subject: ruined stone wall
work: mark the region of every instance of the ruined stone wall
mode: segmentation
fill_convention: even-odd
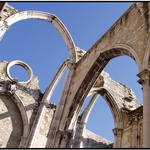
[[[7,68],[7,67],[10,62],[5,60],[6,61],[0,62],[0,127],[1,125],[0,132],[0,147],[3,148],[7,148],[28,147],[28,143],[30,143],[29,138],[30,137],[31,138],[34,134],[32,130],[34,129],[34,126],[35,118],[37,114],[41,101],[42,95],[39,89],[38,84],[38,79],[34,75],[29,83],[22,82],[24,83],[19,83],[19,82],[14,85],[15,89],[11,89],[13,91],[10,91],[10,88],[13,85],[11,80],[8,75]],[[46,105],[43,117],[39,126],[39,128],[38,132],[35,137],[33,142],[32,147],[38,148],[42,148],[46,147],[47,137],[48,134],[50,129],[50,125],[56,108],[56,105],[49,102]],[[17,97],[18,99],[15,98]]]
[[[119,127],[121,124],[122,122],[122,127],[119,129],[120,131],[121,136],[118,138],[121,138],[121,142],[120,144],[122,148],[135,148],[142,147],[142,141],[143,137],[142,132],[143,110],[143,108],[142,104],[139,103],[133,91],[128,87],[122,84],[117,82],[110,78],[108,73],[104,72],[102,72],[100,76],[97,80],[92,90],[94,91],[95,90],[101,87],[105,88],[112,95],[114,99],[113,102],[114,102],[118,105],[120,117],[121,116],[122,120],[116,121],[115,119],[115,125]],[[114,107],[110,107],[110,108],[114,117],[114,119],[118,117],[116,113],[115,115],[115,111]],[[111,106],[110,100],[108,96],[103,96],[109,105],[110,106]],[[117,129],[113,129],[115,137],[116,136],[118,136],[116,130]]]
[[[142,148],[143,146],[143,133],[142,135],[143,131],[143,106],[140,107],[134,111],[131,112],[126,114],[125,116],[124,114],[124,127],[122,135],[123,135],[122,138],[122,142],[121,147],[124,148]]]
[[[14,103],[12,99],[8,96],[6,96],[0,95],[0,148],[15,148],[19,147],[20,141],[21,141],[21,137],[23,133],[23,127],[20,113],[17,107]]]
[[[29,135],[38,109],[39,104],[41,100],[41,95],[40,91],[38,87],[38,81],[36,77],[32,78],[31,82],[27,83],[18,83],[17,89],[14,91],[9,91],[9,85],[11,85],[11,81],[8,77],[6,70],[7,66],[9,63],[8,61],[4,61],[0,63],[0,126],[1,124],[0,133],[0,144],[2,148],[14,148],[19,147],[25,137],[23,135],[24,129],[23,119],[23,115],[21,114],[21,110],[14,99],[13,95],[16,94],[22,103],[26,113],[28,121],[28,133],[26,139]],[[136,98],[132,104],[136,104],[134,110],[130,109],[130,111],[124,112],[123,119],[123,124],[124,128],[123,129],[121,141],[122,141],[121,146],[123,148],[133,148],[142,147],[142,111],[143,107],[139,103],[138,104]],[[49,103],[46,107],[45,112],[40,125],[39,126],[39,131],[33,143],[32,147],[38,148],[42,148],[46,147],[47,137],[56,107],[56,104]],[[112,143],[105,139],[85,129],[83,133],[82,143],[84,148],[108,148],[112,147]],[[112,85],[118,87],[115,91],[111,88],[114,93],[118,92],[118,94],[124,93],[126,97],[133,95],[133,98],[135,98],[134,94],[130,90],[130,89],[123,85],[118,83],[111,79],[109,77],[107,73],[102,73],[104,82],[102,86],[108,87],[112,87]],[[122,106],[123,102],[120,98],[120,106],[124,107]],[[99,85],[97,80],[95,87]],[[125,93],[124,89],[128,89]],[[119,86],[121,89],[119,90]],[[129,94],[128,92],[129,89]]]
[[[135,53],[136,55],[134,56],[135,58],[137,54],[141,62],[137,62],[137,63],[141,63],[142,62],[144,58],[148,34],[147,33],[147,20],[148,16],[147,11],[147,5],[144,9],[142,13],[139,13],[136,4],[134,4],[113,26],[95,43],[92,47],[82,58],[77,64],[77,66],[75,72],[74,77],[70,91],[71,94],[69,95],[68,99],[72,99],[74,98],[76,93],[79,89],[81,85],[82,82],[85,82],[84,79],[87,75],[90,70],[90,69],[96,60],[102,52],[110,50],[112,48],[120,48],[124,48],[128,46],[133,49],[133,53],[131,54]],[[112,52],[108,52],[107,54],[103,56],[103,60],[106,61],[114,54]],[[132,57],[130,53],[128,51],[128,55]],[[122,50],[122,55],[125,50]],[[142,64],[137,64],[139,65],[138,68]],[[131,51],[131,48],[127,50]],[[127,34],[129,33],[134,33],[132,34]],[[138,40],[140,42],[137,42],[137,38]],[[93,73],[94,71],[95,67],[94,69],[93,67]],[[95,72],[97,71],[96,69]]]
[[[114,98],[114,102],[117,104],[119,109],[123,109],[125,108],[131,111],[131,110],[135,110],[136,109],[140,106],[142,105],[138,102],[138,98],[137,100],[135,93],[131,90],[133,89],[131,89],[125,85],[121,83],[119,83],[110,78],[109,74],[103,71],[96,81],[92,89],[91,88],[91,92],[93,92],[101,88],[104,88],[111,93],[111,94]]]
[[[32,81],[28,83],[18,83],[13,84],[11,80],[8,76],[7,69],[9,62],[9,61],[4,60],[6,61],[1,62],[0,65],[0,126],[1,124],[0,133],[0,141],[1,147],[14,148],[19,147],[24,144],[24,140],[28,138],[32,126],[37,112],[39,100],[41,94],[38,86],[38,82],[37,77],[33,76]]]
[[[121,147],[124,148],[132,148],[132,147],[136,148],[141,146],[142,138],[142,120],[143,122],[142,116],[142,112],[143,106],[137,100],[135,95],[132,90],[128,87],[122,84],[117,82],[110,78],[108,73],[104,72],[102,72],[100,76],[99,76],[90,92],[90,94],[98,94],[102,96],[107,103],[111,110],[115,125],[114,130],[113,128],[114,136],[114,147],[117,148]],[[99,136],[95,136],[94,134],[87,132],[86,134],[85,130],[87,122],[86,121],[90,113],[91,108],[89,108],[93,105],[87,105],[87,106],[83,112],[78,118],[78,120],[76,132],[76,137],[74,138],[75,144],[73,145],[78,145],[78,146],[86,148],[91,146],[92,147],[96,146],[94,147],[101,148],[107,146],[109,147],[108,143],[104,144],[105,142]],[[93,104],[93,99],[89,100],[89,104]],[[100,138],[102,141],[97,142]],[[96,137],[99,137],[97,141],[97,139]],[[88,111],[85,110],[90,110]]]
[[[0,139],[0,147],[5,148],[28,148],[26,147],[45,148],[47,145],[48,137],[51,129],[53,136],[60,132],[60,137],[56,136],[53,142],[56,143],[56,147],[64,147],[68,144],[67,142],[71,139],[73,134],[72,131],[74,129],[73,125],[76,124],[76,118],[84,100],[84,96],[86,97],[89,93],[93,85],[95,86],[92,88],[105,88],[103,92],[101,89],[101,94],[111,107],[111,109],[114,114],[116,128],[113,129],[115,138],[114,145],[118,148],[138,148],[143,146],[143,112],[142,114],[143,108],[138,102],[132,91],[124,85],[117,83],[109,78],[107,74],[103,75],[103,84],[101,81],[94,84],[99,75],[109,61],[115,57],[123,55],[127,55],[133,58],[137,63],[140,71],[145,56],[148,37],[148,3],[139,3],[143,6],[139,7],[136,2],[92,47],[87,53],[77,48],[79,56],[79,60],[72,69],[75,69],[74,77],[68,76],[73,79],[70,85],[70,91],[65,91],[67,98],[59,102],[64,104],[61,114],[56,115],[55,110],[61,108],[53,104],[48,104],[42,101],[43,95],[40,91],[38,84],[38,79],[33,75],[31,81],[21,83],[15,80],[10,79],[8,75],[7,68],[9,61],[4,61],[0,63]],[[85,129],[84,129],[82,135],[80,135],[82,142],[82,147],[87,148],[108,148],[112,147],[112,143],[105,139]],[[19,11],[6,4],[5,7],[0,5],[1,13],[0,28],[1,36],[9,28],[5,21],[5,19]],[[55,116],[56,126],[51,127],[51,124]],[[60,130],[58,124],[65,127]],[[74,139],[75,143],[79,139]],[[78,131],[80,132],[83,128],[83,127]],[[57,129],[53,132],[52,130]],[[35,13],[38,17],[37,13]]]

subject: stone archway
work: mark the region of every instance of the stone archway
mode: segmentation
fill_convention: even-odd
[[[76,113],[79,113],[83,103],[90,90],[99,76],[100,74],[108,63],[112,59],[119,56],[126,55],[130,57],[135,60],[139,61],[137,56],[136,55],[134,56],[130,50],[122,48],[121,47],[117,48],[117,46],[114,48],[109,49],[107,48],[101,53],[100,54],[95,61],[88,70],[88,71],[85,76],[83,80],[82,79],[82,83],[80,79],[80,81],[78,91],[76,91],[76,93],[72,102],[73,105],[71,107],[71,112],[68,112],[69,116],[67,117],[72,118],[74,114],[74,111],[76,111]],[[77,111],[76,109],[77,107],[74,106],[78,106],[78,109]],[[84,60],[87,61],[89,60]],[[76,74],[77,70],[75,73]],[[84,64],[86,64],[85,62]],[[81,63],[80,65],[82,65]],[[73,82],[75,82],[74,80]],[[76,82],[78,82],[77,80]]]
[[[6,27],[2,29],[4,30],[1,30],[0,34],[0,38],[2,38],[5,33],[11,25],[19,21],[27,19],[37,19],[47,21],[54,25],[54,26],[58,31],[64,40],[68,48],[68,49],[70,56],[70,60],[72,63],[77,61],[78,60],[77,55],[77,54],[74,42],[69,32],[65,26],[60,20],[59,18],[52,14],[38,11],[21,11],[23,12],[18,12],[12,15],[5,19],[6,20],[2,22],[2,26],[4,26]]]
[[[89,102],[87,106],[84,110],[82,114],[78,117],[77,126],[75,133],[76,134],[74,145],[74,147],[87,148],[85,147],[84,147],[86,139],[86,135],[88,135],[89,134],[86,129],[86,126],[88,122],[88,119],[90,115],[97,100],[99,100],[98,97],[101,96],[106,102],[111,112],[113,118],[114,124],[114,129],[123,129],[123,122],[122,113],[119,106],[116,102],[117,101],[116,97],[114,97],[113,93],[112,95],[110,90],[102,87],[98,88],[94,88],[92,94],[93,95]],[[95,143],[97,146],[101,146],[98,148],[112,148],[112,144],[110,144],[106,139],[104,140],[103,138],[103,140],[99,138],[99,142]],[[119,132],[117,134],[119,135],[115,136],[114,137],[114,142],[113,147],[120,147],[121,143],[121,138]],[[94,136],[89,139],[90,140],[97,140],[93,138],[95,137]],[[101,143],[105,143],[104,145]]]
[[[119,45],[108,46],[110,47],[103,49],[101,53],[99,51],[99,56],[98,54],[95,60],[95,61],[90,62],[89,67],[87,67],[85,68],[84,65],[88,65],[89,62],[88,57],[85,57],[89,54],[87,53],[86,53],[83,59],[77,63],[77,66],[76,71],[74,76],[77,78],[74,78],[79,80],[73,80],[72,83],[76,83],[76,90],[72,85],[72,89],[71,89],[73,92],[70,91],[71,94],[68,95],[69,99],[67,100],[72,99],[72,101],[66,101],[67,104],[65,108],[64,109],[62,116],[66,116],[64,117],[62,117],[61,122],[58,127],[64,130],[72,130],[74,127],[74,122],[76,122],[76,119],[86,98],[91,89],[99,76],[103,70],[109,62],[112,59],[119,56],[126,55],[130,57],[134,60],[138,62],[140,62],[139,61],[138,57],[134,51],[132,51],[133,49],[128,46],[122,46],[122,47],[120,46],[125,44],[121,44],[121,45],[117,46]],[[80,79],[76,76],[78,76],[78,65],[80,69],[81,67],[86,69],[87,71],[88,72],[84,71],[85,75],[85,77],[82,73],[82,77],[80,74]],[[71,99],[71,95],[75,95],[72,97]],[[125,47],[128,48],[130,49],[125,49]],[[90,50],[89,53],[90,55]],[[86,62],[87,60],[87,64]],[[82,64],[83,62],[83,66]]]
[[[101,37],[81,59],[77,62],[76,48],[71,42],[69,36],[64,32],[67,30],[62,30],[61,25],[57,21],[56,17],[52,15],[46,15],[45,13],[41,13],[32,11],[20,12],[16,12],[12,14],[6,15],[5,19],[1,18],[0,27],[0,36],[2,37],[5,32],[9,27],[11,25],[11,21],[13,23],[21,18],[22,19],[26,19],[32,17],[39,19],[45,20],[55,24],[57,28],[64,37],[64,40],[69,43],[68,48],[71,60],[70,63],[68,76],[68,80],[65,85],[61,96],[60,103],[57,108],[53,121],[51,128],[54,132],[49,132],[48,140],[51,141],[47,145],[47,147],[66,147],[66,145],[74,127],[74,125],[77,120],[76,118],[79,113],[84,102],[91,89],[94,85],[97,79],[105,67],[109,62],[112,59],[119,56],[126,55],[134,59],[138,66],[140,72],[138,75],[141,79],[138,81],[143,85],[143,89],[144,101],[147,103],[144,103],[144,111],[143,128],[144,130],[143,147],[149,147],[149,142],[150,134],[148,134],[149,129],[150,120],[147,114],[150,114],[149,103],[150,92],[149,79],[150,75],[149,66],[149,30],[150,26],[149,17],[149,11],[150,3],[134,3],[117,22]],[[132,124],[132,120],[133,122],[138,118],[134,116],[129,123]],[[38,108],[40,115],[36,117],[40,118],[41,112]],[[131,146],[136,147],[136,140],[135,143]],[[134,140],[137,139],[137,136],[133,136]],[[120,129],[116,129],[117,132],[122,130]],[[35,118],[35,122],[40,123]],[[123,136],[128,137],[128,133]],[[9,12],[13,13],[12,8]],[[8,9],[4,9],[6,13]],[[109,99],[112,97],[107,95]],[[125,100],[130,101],[130,98]],[[131,119],[128,116],[127,119]],[[132,127],[138,127],[136,125]],[[133,133],[135,135],[137,134],[135,130],[135,134]],[[34,131],[33,134],[37,134]],[[126,146],[126,142],[125,144],[122,146]]]
[[[104,72],[101,73],[101,74],[96,81],[96,82],[90,91],[88,95],[88,96],[92,94],[93,96],[89,102],[87,106],[84,110],[82,114],[78,117],[77,123],[77,127],[75,131],[75,136],[74,140],[76,141],[73,145],[77,147],[83,146],[83,142],[81,142],[86,140],[83,140],[83,132],[86,126],[87,121],[91,111],[97,99],[99,93],[103,98],[107,103],[112,113],[114,121],[114,130],[113,128],[114,136],[114,148],[118,148],[121,147],[122,141],[121,141],[123,133],[123,129],[125,128],[126,121],[123,120],[126,119],[126,113],[124,112],[128,111],[127,113],[135,110],[139,107],[141,106],[137,101],[135,94],[133,93],[131,89],[124,85],[113,80],[109,77],[108,73]]]
[[[12,14],[3,20],[1,20],[1,27],[0,36],[1,40],[4,34],[12,24],[21,20],[28,19],[37,19],[47,21],[54,25],[54,26],[58,31],[64,40],[68,48],[69,54],[70,56],[69,61],[68,65],[69,63],[68,71],[66,77],[67,79],[64,84],[64,88],[62,92],[60,100],[61,99],[63,99],[64,102],[68,94],[66,94],[70,86],[70,83],[74,72],[74,68],[75,64],[80,58],[77,53],[78,49],[79,48],[76,48],[73,40],[70,34],[67,29],[64,25],[55,15],[48,13],[36,11],[23,11],[21,12],[16,12]],[[41,112],[43,112],[43,107],[42,105],[38,111],[39,111],[40,114],[36,119],[39,121],[42,116],[42,113],[40,113]],[[47,97],[48,94],[49,96],[51,91],[46,91],[46,95],[45,95],[43,100],[45,103],[45,99],[49,99]],[[32,145],[32,142],[31,142],[34,137],[31,136],[30,143],[28,144],[30,148],[30,146]],[[35,127],[33,132],[34,132],[37,127]],[[36,124],[35,126],[37,126],[37,122]],[[62,110],[63,112],[63,107]],[[38,121],[34,121],[36,122]],[[57,113],[57,110],[56,111]]]

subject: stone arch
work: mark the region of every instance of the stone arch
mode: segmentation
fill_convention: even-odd
[[[113,44],[115,45],[111,45],[105,48],[105,51],[109,51],[111,49],[122,49],[122,50],[123,51],[123,49],[126,50],[129,52],[123,52],[122,53],[122,55],[126,55],[130,57],[137,63],[139,71],[142,70],[142,67],[139,57],[133,48],[125,44]]]
[[[91,94],[87,95],[89,96],[92,95],[92,97],[83,112],[78,118],[78,126],[79,126],[76,131],[76,141],[74,147],[78,147],[83,148],[82,142],[81,138],[82,140],[84,130],[88,121],[88,119],[99,96],[102,96],[103,98],[106,102],[108,106],[111,111],[113,117],[114,125],[114,129],[123,129],[123,118],[122,113],[115,99],[115,98],[111,92],[106,88],[104,87],[100,88],[102,87],[98,88],[97,88],[90,92]],[[117,140],[119,139],[117,138],[121,138],[117,136],[114,136],[114,148],[122,143],[116,143],[116,141],[121,142]]]
[[[19,146],[21,142],[21,138],[23,135],[23,124],[22,119],[23,119],[19,109],[12,97],[8,95],[1,94],[0,96],[1,110],[0,121],[1,119],[1,141],[0,143],[1,147],[6,148],[15,148]]]
[[[68,48],[68,49],[70,56],[70,61],[72,62],[76,62],[77,60],[77,54],[74,42],[69,32],[65,26],[55,15],[48,13],[37,11],[21,11],[23,12],[19,12],[12,15],[5,20],[5,24],[6,23],[8,27],[17,22],[22,20],[29,19],[37,19],[47,21],[54,25],[54,26],[58,31],[64,40]],[[2,33],[0,34],[5,34],[3,33]]]
[[[29,132],[29,123],[26,111],[24,106],[20,99],[17,95],[17,94],[14,93],[14,94],[10,96],[8,93],[6,97],[10,97],[8,98],[11,99],[14,103],[16,106],[14,107],[17,107],[20,113],[22,125],[23,127],[21,139],[19,146],[20,147],[22,147],[25,143],[25,142],[27,139]],[[5,97],[3,93],[2,96],[3,96]]]
[[[43,103],[48,103],[55,89],[55,88],[57,85],[60,79],[64,73],[65,71],[68,67],[67,65],[69,64],[70,59],[66,59],[62,64],[58,70],[52,81],[47,88],[44,94],[43,99],[42,98]]]
[[[137,64],[139,68],[139,70],[141,69],[140,62],[139,58],[135,52],[130,46],[123,44],[113,44],[115,45],[111,45],[102,50],[101,51],[96,59],[87,72],[85,77],[81,83],[75,95],[71,105],[70,108],[71,111],[68,112],[68,117],[66,118],[74,118],[71,120],[66,120],[66,123],[65,130],[73,128],[73,119],[78,115],[85,100],[90,91],[94,84],[97,79],[110,60],[116,57],[126,55],[132,58]],[[118,135],[115,139],[117,145],[114,147],[118,147],[120,146],[117,146],[121,144],[119,139],[120,139],[121,134],[123,126],[122,121],[122,117],[121,113],[117,107],[118,106],[113,103],[110,103],[110,105],[114,105],[115,108],[116,106],[116,115],[120,114],[118,118],[115,118],[117,123],[115,123],[115,127],[116,127],[114,132],[118,132]],[[112,102],[113,100],[113,98],[110,93],[107,92],[107,99],[111,99]],[[87,55],[88,53],[84,54]],[[85,61],[84,63],[86,64]],[[106,89],[105,92],[106,94]],[[81,63],[80,65],[82,65]],[[113,116],[115,116],[114,114]]]
[[[104,87],[103,88],[99,88],[95,91],[94,91],[93,95],[94,93],[97,94],[101,95],[108,105],[111,111],[113,117],[114,123],[115,128],[122,128],[123,126],[124,125],[119,123],[121,122],[122,124],[122,116],[120,112],[120,108],[117,103],[114,96],[113,95],[110,90]],[[87,115],[86,117],[88,117]]]
[[[130,57],[134,60],[135,60],[139,68],[139,70],[141,69],[140,62],[139,58],[135,52],[130,46],[123,44],[115,44],[113,45],[109,45],[111,46],[104,48],[106,49],[101,50],[101,52],[93,64],[90,68],[88,72],[87,72],[85,77],[79,87],[74,97],[72,105],[70,106],[70,110],[71,110],[68,114],[68,118],[73,118],[74,114],[74,112],[76,112],[75,115],[79,113],[84,102],[86,97],[90,91],[96,80],[99,76],[100,74],[109,62],[112,59],[119,56],[126,55]],[[66,124],[70,125],[68,127],[72,125],[68,123]]]
[[[12,97],[13,100],[16,104],[20,112],[22,118],[23,128],[23,132],[20,144],[19,143],[19,147],[23,147],[27,139],[29,132],[29,123],[26,111],[24,106],[20,99],[17,95],[18,94],[14,94]]]
[[[26,144],[30,147],[32,147],[35,136],[35,133],[37,133],[37,130],[40,124],[43,117],[43,113],[41,113],[45,111],[45,106],[48,102],[49,104],[49,102],[54,91],[59,81],[67,68],[69,68],[70,63],[71,65],[70,59],[66,59],[59,68],[53,79],[47,88],[43,96],[42,100],[38,109],[38,114],[39,114],[34,122],[33,127],[32,129],[31,129],[34,134],[34,136],[30,135],[32,136],[29,136],[28,140],[28,144]],[[56,125],[55,120],[55,115],[57,118],[56,112],[57,114],[58,109],[58,107],[55,111],[54,117],[51,125],[51,127],[52,129],[54,125],[54,129]]]
[[[87,121],[92,110],[93,106],[94,106],[96,101],[97,101],[98,95],[96,91],[95,93],[91,94],[93,95],[88,104],[87,107],[86,107],[81,115],[81,122],[87,123]],[[90,96],[89,94],[88,96]]]

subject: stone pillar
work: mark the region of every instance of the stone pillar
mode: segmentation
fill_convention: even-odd
[[[27,137],[23,137],[22,135],[21,140],[19,147],[20,148],[24,148],[24,146],[27,140]]]
[[[58,129],[56,136],[55,142],[53,148],[58,148],[59,146],[61,136],[62,138],[63,131],[59,130]]]
[[[140,80],[137,81],[141,84],[142,84],[143,88],[143,148],[150,148],[150,71],[147,69],[145,69],[136,76],[140,77]]]
[[[132,131],[133,129],[132,134],[132,148],[138,148],[138,120],[137,116],[134,116],[133,120],[133,124]]]
[[[87,123],[79,121],[78,122],[78,126],[76,132],[75,138],[74,141],[73,148],[83,148],[83,140],[82,142],[83,138],[83,133],[86,128],[87,124]]]
[[[66,146],[70,137],[71,137],[71,132],[67,131],[64,131],[63,134],[63,139],[62,140],[59,148],[66,148]]]
[[[123,129],[121,128],[114,128],[113,131],[115,140],[114,138],[114,144],[113,148],[121,148],[122,134]]]
[[[46,148],[56,148],[60,147],[58,146],[60,139],[61,136],[57,136],[57,132],[61,129],[62,131],[65,125],[66,115],[68,110],[66,110],[70,108],[69,107],[65,105],[70,105],[70,101],[67,101],[67,96],[70,86],[74,72],[75,67],[75,63],[68,62],[68,64],[67,65],[69,70],[68,71],[63,88],[61,94],[57,107],[55,112],[51,126],[50,132],[49,133],[48,140],[46,146]],[[64,108],[68,107],[67,108],[67,109]]]
[[[55,144],[54,142],[54,147],[52,148],[66,148],[66,146],[70,137],[71,137],[71,132],[69,131],[64,131],[58,130],[56,137]],[[61,138],[61,142],[60,140]]]

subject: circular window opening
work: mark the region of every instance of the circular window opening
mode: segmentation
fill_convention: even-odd
[[[26,70],[21,66],[17,65],[13,65],[10,69],[10,74],[13,79],[18,79],[18,82],[23,82],[28,80],[28,74]]]
[[[23,82],[21,83],[29,82],[31,79],[33,75],[31,68],[25,63],[21,61],[13,61],[9,63],[7,67],[7,74],[8,76],[11,80],[16,79],[19,81],[17,82]]]

